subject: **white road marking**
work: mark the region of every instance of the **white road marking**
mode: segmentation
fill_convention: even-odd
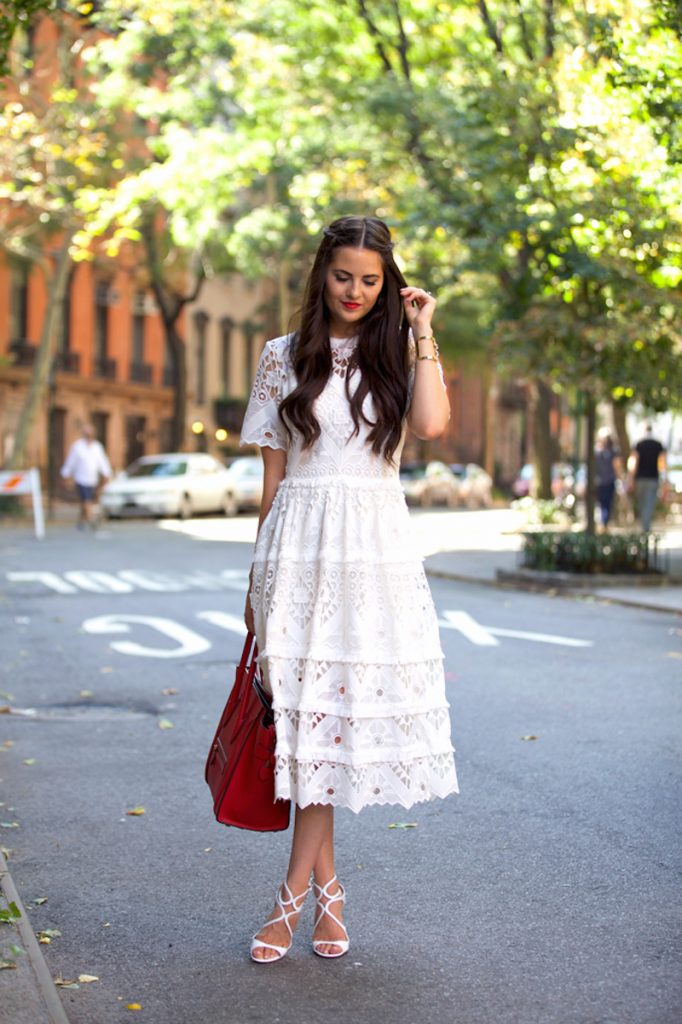
[[[481,625],[466,612],[458,610],[444,610],[438,624],[445,628],[456,629],[473,643],[479,646],[497,646],[498,642],[495,637],[505,637],[526,640],[532,642],[543,643],[583,648],[595,646],[593,641],[577,639],[558,635]]]
[[[177,642],[178,646],[171,649],[146,646],[133,641],[112,641],[109,646],[119,653],[126,655],[167,659],[194,656],[205,652],[211,648],[211,642],[188,628],[172,620],[151,616],[113,614],[99,616],[86,620],[82,626],[84,632],[96,634],[130,633],[130,624],[137,624],[146,626]]]
[[[131,589],[138,588],[148,591],[157,592],[179,592],[189,589],[189,584],[180,580],[174,579],[172,575],[153,571],[129,569],[118,571],[118,577],[131,585]]]
[[[594,646],[593,641],[583,640],[549,634],[491,627],[486,627],[493,635],[497,636],[523,639],[535,642],[560,645],[581,648]]]
[[[73,570],[64,573],[64,577],[70,583],[84,590],[95,593],[129,593],[134,589],[130,584],[107,572],[83,570]]]
[[[72,595],[85,591],[91,593],[128,594],[135,590],[163,593],[183,592],[191,589],[219,591],[232,590],[247,593],[249,574],[247,570],[222,570],[216,574],[198,570],[185,573],[160,572],[142,569],[126,569],[113,573],[87,569],[66,571],[61,575],[47,571],[25,572],[8,572],[5,577],[11,582],[29,582],[38,583],[58,593]]]
[[[223,629],[236,633],[240,636],[245,636],[247,632],[243,617],[234,615],[220,611],[209,611],[197,612],[197,618],[208,622]]]
[[[18,571],[6,573],[7,579],[12,582],[37,582],[54,591],[61,594],[73,594],[78,592],[76,587],[68,583],[64,582],[60,576],[54,573],[45,571],[22,572]]]
[[[439,624],[447,628],[456,629],[471,642],[478,646],[498,646],[499,643],[487,628],[482,626],[465,611],[445,610]]]

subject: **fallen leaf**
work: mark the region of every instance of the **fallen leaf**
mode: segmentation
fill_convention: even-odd
[[[388,829],[403,829],[414,828],[418,827],[418,823],[410,822],[398,822],[389,824]]]
[[[39,944],[51,944],[51,939],[46,936],[40,935],[39,934],[38,939]]]
[[[126,815],[131,816],[139,816],[143,815],[147,812],[144,807],[139,806],[126,811]]]
[[[171,729],[174,728],[174,724],[169,720],[165,718],[161,718],[158,723],[158,727],[163,730]]]
[[[0,959],[0,970],[9,969],[16,969],[17,965],[14,961],[4,959]]]
[[[1,706],[0,707],[0,714],[10,714],[11,712],[11,707],[8,705],[3,705]]]
[[[97,982],[101,979],[97,976],[86,974],[79,974],[78,979],[79,983],[88,983]]]
[[[0,697],[6,700],[11,702],[15,700],[14,696],[9,693],[5,691],[0,690]]]
[[[35,764],[37,759],[33,758],[23,759],[23,764],[26,765],[30,766]]]
[[[15,821],[11,822],[0,822],[0,828],[11,829],[20,827],[18,822]]]
[[[107,928],[111,927],[111,924],[108,922],[107,922],[103,924],[104,929],[105,928]]]
[[[170,687],[162,690],[160,694],[167,696],[173,695],[177,695],[179,691],[176,688]],[[7,698],[10,699],[12,698]]]
[[[21,913],[17,905],[14,901],[10,901],[7,908],[8,909],[0,908],[0,922],[7,923],[21,918]]]
[[[78,989],[79,987],[78,983],[72,979],[64,979],[61,977],[53,978],[55,986],[62,988],[69,989]]]
[[[137,1003],[130,1003],[126,1005],[126,1009],[133,1011],[138,1011],[142,1009],[142,1008],[141,1004]]]
[[[538,739],[539,737],[536,735],[528,734],[530,735],[525,735],[519,738],[522,740],[525,741],[533,741]]]
[[[205,853],[212,852],[212,847],[207,847],[209,848],[204,848],[204,851]]]
[[[39,939],[40,940],[45,939],[49,942],[53,938],[57,937],[61,937],[62,934],[60,930],[56,929],[45,929],[36,933]]]
[[[79,694],[81,698],[90,698],[94,695],[93,691],[86,689],[82,690],[81,689],[80,694]]]
[[[40,897],[33,900],[33,905],[38,906],[42,905],[48,901],[48,897],[44,896],[46,897]]]

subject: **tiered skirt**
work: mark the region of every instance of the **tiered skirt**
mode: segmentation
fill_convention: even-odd
[[[395,803],[404,806],[458,792],[437,619],[422,563],[411,542],[409,517],[398,478],[291,477],[285,478],[262,525],[255,551],[251,596],[263,674],[273,696],[276,730],[276,795],[302,806],[315,803],[344,806],[356,811],[369,804]]]

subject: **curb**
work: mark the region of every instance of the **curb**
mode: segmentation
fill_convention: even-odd
[[[623,598],[584,588],[573,588],[558,581],[552,582],[520,578],[511,573],[507,579],[476,577],[441,569],[425,568],[426,575],[435,578],[484,586],[497,589],[537,593],[545,593],[552,592],[553,596],[583,599],[589,597],[604,603],[609,603],[632,608],[678,616],[682,615],[682,608],[667,607],[633,598]],[[678,585],[675,580],[672,585]]]
[[[45,1013],[44,1020],[45,1024],[69,1024],[68,1020],[51,975],[36,938],[25,908],[22,903],[9,871],[4,854],[0,850],[0,886],[8,903],[14,902],[19,910],[21,915],[15,923],[24,949],[30,970],[30,979],[33,991]],[[36,1020],[33,1024],[43,1024]]]

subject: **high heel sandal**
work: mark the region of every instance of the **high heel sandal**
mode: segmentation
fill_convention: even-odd
[[[330,904],[339,901],[344,905],[346,896],[345,889],[334,875],[322,888],[313,882],[312,887],[314,891],[317,909],[321,913],[316,912],[314,926],[314,930],[326,914],[345,932],[345,939],[319,940],[313,940],[313,952],[319,956],[326,958],[337,958],[348,952],[349,946],[349,939],[348,932],[345,926],[329,908]],[[339,952],[330,953],[321,951],[321,946],[334,946],[339,948]],[[338,883],[338,892],[332,895],[328,890],[333,883]]]
[[[257,963],[271,963],[283,958],[290,950],[293,939],[293,931],[289,923],[289,918],[301,911],[304,901],[310,890],[310,886],[299,896],[294,897],[287,883],[284,882],[276,895],[276,905],[280,912],[278,916],[266,922],[263,928],[283,921],[290,935],[290,941],[288,946],[284,947],[272,944],[257,938],[258,933],[252,938],[250,950],[251,959]],[[261,948],[274,950],[277,956],[262,958],[254,956],[255,950]]]

